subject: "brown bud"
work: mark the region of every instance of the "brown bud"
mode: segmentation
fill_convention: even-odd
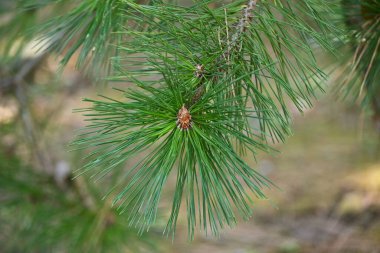
[[[187,108],[186,108],[184,104],[181,109],[179,111],[177,115],[177,126],[182,130],[187,130],[191,127],[192,123],[191,119],[191,115]]]

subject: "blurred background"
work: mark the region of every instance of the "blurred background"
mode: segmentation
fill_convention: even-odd
[[[294,135],[284,144],[275,144],[280,153],[259,155],[257,164],[250,164],[280,186],[268,192],[269,200],[256,201],[255,216],[249,221],[240,221],[237,227],[224,230],[218,239],[198,233],[193,243],[187,241],[187,225],[184,213],[180,216],[175,239],[163,237],[162,232],[165,226],[165,218],[160,219],[154,228],[140,236],[135,228],[129,228],[124,214],[120,215],[111,206],[112,199],[103,198],[114,182],[109,178],[96,182],[85,175],[72,180],[73,172],[83,164],[84,151],[70,151],[69,145],[78,130],[86,124],[81,113],[73,113],[73,109],[82,108],[87,105],[81,101],[83,97],[96,98],[97,94],[117,95],[105,87],[95,85],[92,79],[75,68],[75,54],[62,71],[59,67],[60,55],[43,53],[37,50],[36,44],[29,32],[30,25],[40,23],[49,7],[42,12],[19,12],[14,1],[0,0],[0,45],[1,49],[0,62],[0,252],[111,252],[266,253],[337,252],[346,253],[380,253],[380,147],[379,132],[372,120],[371,113],[356,104],[338,100],[334,90],[338,82],[333,74],[324,94],[320,95],[313,108],[301,114],[294,108]],[[171,209],[171,199],[163,195],[159,212],[165,216]],[[168,189],[173,188],[175,181],[169,181]]]

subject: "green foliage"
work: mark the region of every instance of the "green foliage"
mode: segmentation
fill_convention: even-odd
[[[158,203],[164,186],[173,170],[177,177],[171,214],[168,221],[166,232],[174,234],[182,200],[186,203],[189,237],[193,239],[195,227],[218,234],[220,228],[235,225],[238,216],[248,219],[252,213],[253,197],[266,198],[262,189],[272,185],[268,180],[247,165],[243,154],[255,155],[260,150],[271,151],[269,140],[282,142],[290,132],[290,115],[288,107],[290,102],[300,110],[311,105],[311,99],[320,88],[325,75],[317,66],[313,52],[317,44],[331,51],[330,34],[334,29],[316,10],[326,5],[325,1],[312,0],[296,1],[239,1],[228,4],[217,1],[199,1],[187,7],[158,2],[147,5],[127,1],[123,3],[127,10],[123,15],[137,26],[127,28],[123,33],[129,40],[119,47],[121,56],[113,60],[118,72],[113,80],[133,82],[136,87],[125,92],[125,99],[119,101],[107,97],[105,101],[87,100],[92,106],[84,111],[90,122],[84,133],[74,143],[75,147],[92,149],[81,173],[92,172],[95,177],[101,177],[115,170],[115,166],[124,164],[137,154],[143,152],[143,158],[134,164],[125,174],[122,183],[126,185],[114,201],[121,211],[130,213],[129,224],[138,226],[143,230],[148,229],[156,219]],[[181,127],[179,114],[182,108],[187,108],[193,125],[188,129]],[[215,4],[216,8],[209,8],[210,4]]]
[[[234,150],[231,136],[246,148],[254,152],[258,149],[268,149],[250,129],[241,132],[234,126],[240,124],[236,119],[236,113],[243,113],[247,116],[254,113],[234,106],[225,106],[221,100],[218,104],[214,99],[225,89],[217,89],[208,91],[197,104],[190,108],[194,124],[189,131],[182,131],[176,127],[176,112],[184,102],[185,87],[176,80],[165,79],[165,84],[158,89],[151,86],[140,86],[144,91],[129,91],[125,95],[131,102],[125,103],[118,101],[90,101],[95,104],[86,115],[92,123],[88,128],[92,131],[82,136],[75,144],[81,144],[97,147],[88,157],[91,161],[84,167],[85,171],[95,169],[99,169],[94,175],[102,177],[117,165],[124,162],[148,148],[150,154],[144,157],[124,175],[128,183],[114,201],[122,211],[130,213],[130,225],[141,225],[142,229],[148,228],[155,222],[158,203],[163,187],[174,167],[178,168],[176,190],[174,196],[172,213],[167,226],[168,232],[174,230],[183,195],[185,196],[188,210],[190,235],[193,236],[196,220],[195,214],[196,210],[195,205],[198,205],[201,211],[198,224],[206,230],[209,223],[213,233],[217,233],[219,225],[222,228],[224,223],[231,225],[237,221],[233,211],[234,205],[243,217],[248,217],[252,214],[249,205],[252,201],[250,192],[263,199],[262,187],[271,185],[268,181],[248,166]],[[226,192],[231,199],[232,206],[226,198]]]
[[[32,39],[30,34],[25,34],[21,38],[20,34],[27,30],[29,26],[35,22],[36,18],[35,12],[33,10],[29,11],[19,8],[16,2],[4,1],[0,6],[0,14],[4,15],[7,13],[17,13],[3,20],[0,24],[0,41],[5,44],[0,47],[0,52],[5,56],[11,56],[11,50],[13,48],[14,54],[18,54],[23,48],[28,41]],[[6,38],[7,41],[2,41]]]
[[[74,59],[78,67],[90,73],[95,77],[102,78],[110,72],[109,57],[117,55],[117,45],[121,42],[122,36],[118,33],[127,22],[123,0],[116,0],[98,1],[89,0],[85,1],[39,0],[20,0],[18,1],[5,1],[0,6],[0,14],[12,13],[0,23],[0,33],[1,37],[6,38],[1,52],[6,56],[14,56],[20,54],[27,44],[33,40],[39,41],[39,45],[34,49],[39,49],[47,52],[61,54],[62,58],[60,62],[62,67],[66,66],[70,59]]]
[[[92,184],[84,182],[72,182],[67,189],[58,188],[56,183],[45,174],[34,172],[32,168],[23,165],[17,158],[0,152],[0,207],[0,240],[2,252],[145,252],[144,249],[154,249],[156,253],[155,238],[151,233],[138,238],[134,229],[128,227],[124,217],[119,215],[106,203],[99,201],[99,193],[92,187],[88,187]],[[89,206],[87,198],[91,198],[94,202]],[[86,195],[83,194],[83,189],[87,189]]]
[[[343,74],[345,78],[340,93],[360,99],[363,105],[375,104],[380,109],[379,92],[380,55],[379,0],[356,0],[344,1],[343,16],[337,8],[337,1],[311,0],[281,0],[195,1],[184,6],[170,1],[94,0],[72,1],[50,0],[22,0],[0,2],[0,13],[12,12],[0,25],[0,35],[8,40],[1,48],[5,56],[18,55],[29,41],[38,38],[47,52],[62,54],[62,67],[73,59],[79,68],[88,70],[96,77],[102,77],[106,73],[112,73],[111,80],[133,83],[135,88],[121,91],[125,98],[118,100],[104,97],[102,101],[87,99],[91,106],[83,110],[90,124],[74,143],[75,147],[90,150],[80,174],[90,172],[97,180],[110,173],[116,178],[124,172],[120,180],[121,190],[113,202],[121,213],[126,211],[128,224],[139,227],[140,231],[147,230],[156,220],[160,198],[171,173],[177,176],[172,207],[165,232],[174,234],[182,202],[186,203],[189,237],[193,238],[196,227],[217,235],[221,228],[234,225],[240,216],[245,219],[251,217],[254,198],[265,198],[264,190],[273,184],[248,165],[259,151],[272,152],[271,143],[282,141],[291,133],[291,117],[289,107],[294,106],[301,111],[312,104],[312,99],[321,88],[325,74],[318,66],[315,54],[316,47],[332,51],[341,38],[337,28],[344,18],[347,25],[347,35],[343,42],[354,47],[354,54]],[[50,210],[38,209],[39,213],[58,213],[64,218],[59,226],[42,220],[42,228],[51,227],[49,231],[56,238],[66,241],[58,227],[63,224],[75,224],[75,217],[65,212],[77,201],[56,195]],[[83,230],[72,235],[90,236],[99,230],[90,221],[103,214],[82,209],[72,211],[81,216]],[[22,180],[4,174],[5,181],[34,192],[33,188]],[[104,203],[98,205],[115,219],[120,220]],[[133,164],[125,173],[120,167],[128,162]],[[31,204],[21,200],[21,209],[28,209]],[[101,236],[89,249],[97,249]],[[35,232],[43,238],[48,230]],[[116,72],[110,71],[111,56]],[[41,251],[51,246],[47,240]],[[185,122],[181,122],[183,109],[185,113]],[[132,163],[137,154],[142,159]],[[126,231],[122,226],[115,230]],[[76,248],[82,247],[79,239]]]
[[[380,0],[351,0],[343,3],[343,14],[341,18],[346,24],[346,32],[347,36],[344,46],[348,45],[353,53],[350,53],[348,58],[345,58],[345,69],[341,76],[342,82],[338,91],[342,96],[360,102],[362,106],[367,108],[373,106],[374,109],[380,112],[380,82],[380,17]]]
[[[108,59],[116,54],[116,47],[122,38],[118,32],[127,21],[124,14],[126,5],[120,0],[105,0],[100,1],[88,0],[80,3],[67,13],[52,19],[39,29],[44,32],[42,38],[47,47],[47,50],[63,54],[61,62],[62,66],[66,65],[76,52],[79,52],[77,56],[77,67],[83,69],[89,65],[88,70],[94,70],[98,71],[102,70],[103,74],[108,74]]]

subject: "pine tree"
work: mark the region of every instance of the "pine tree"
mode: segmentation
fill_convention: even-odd
[[[160,2],[153,2],[148,5],[125,2],[126,14],[132,26],[121,32],[129,40],[119,46],[120,56],[114,59],[114,65],[117,71],[113,80],[130,82],[138,87],[123,91],[125,99],[120,101],[105,97],[101,100],[86,100],[94,105],[82,111],[91,123],[73,145],[92,150],[87,158],[88,162],[82,169],[81,173],[92,171],[93,177],[100,178],[112,171],[114,167],[147,150],[147,154],[125,173],[124,188],[115,198],[114,203],[123,212],[128,212],[130,224],[146,230],[155,222],[159,200],[166,182],[172,171],[177,175],[172,208],[165,232],[174,233],[182,201],[186,203],[189,237],[193,238],[196,226],[217,235],[220,228],[235,225],[238,215],[246,219],[252,215],[253,197],[266,198],[263,189],[273,185],[269,180],[248,166],[242,155],[246,153],[253,156],[259,151],[271,151],[270,142],[283,141],[290,132],[290,115],[287,104],[289,99],[299,110],[311,105],[311,101],[325,76],[318,67],[312,50],[317,44],[332,51],[328,39],[332,29],[319,15],[316,8],[323,3],[317,1],[283,2],[245,0],[226,3],[201,1],[187,7]],[[216,8],[208,7],[212,2]]]
[[[338,1],[306,0],[280,0],[196,1],[186,4],[169,1],[93,0],[70,1],[48,0],[25,0],[17,2],[19,14],[0,29],[0,35],[5,30],[17,39],[23,28],[16,22],[17,18],[24,18],[38,27],[18,42],[19,47],[9,44],[4,51],[8,53],[11,46],[20,52],[24,42],[38,36],[42,51],[62,54],[62,67],[77,55],[77,67],[85,70],[92,76],[112,82],[130,83],[126,89],[116,89],[124,98],[119,100],[104,96],[100,99],[84,99],[90,104],[88,108],[79,110],[86,116],[89,124],[73,143],[73,148],[87,150],[86,165],[78,171],[77,176],[89,172],[96,180],[108,175],[117,176],[121,189],[112,202],[121,213],[126,212],[129,223],[144,232],[155,222],[160,198],[170,174],[177,175],[172,204],[165,232],[174,235],[178,216],[183,202],[186,210],[189,238],[193,239],[196,228],[218,235],[220,228],[235,225],[239,217],[246,219],[252,216],[252,207],[256,198],[266,198],[264,189],[275,186],[271,181],[249,166],[247,160],[254,159],[258,152],[273,152],[272,144],[284,141],[291,132],[291,116],[289,108],[292,104],[301,111],[310,106],[317,93],[322,90],[326,76],[317,63],[316,51],[321,49],[333,52],[342,37],[336,24],[329,19],[338,16]],[[57,10],[70,9],[66,13],[57,17],[42,17],[38,15],[45,7]],[[377,62],[365,79],[365,83],[376,80]],[[142,158],[124,171],[120,167],[138,155]],[[374,0],[370,10],[378,10],[378,1]],[[370,46],[377,53],[376,43]],[[374,93],[367,87],[369,96]],[[379,20],[374,18],[374,28]]]

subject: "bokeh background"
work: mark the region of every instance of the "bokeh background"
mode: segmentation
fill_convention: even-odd
[[[112,197],[103,198],[113,184],[118,180],[117,176],[95,181],[86,175],[73,179],[73,172],[83,164],[84,151],[71,149],[69,145],[78,130],[85,125],[84,117],[73,109],[87,107],[82,98],[96,98],[98,94],[121,96],[110,90],[109,86],[124,87],[131,84],[96,85],[90,77],[75,69],[75,55],[63,71],[59,71],[60,55],[47,55],[36,51],[35,42],[31,40],[24,43],[16,60],[9,61],[7,54],[1,55],[0,68],[0,252],[111,252],[266,253],[336,252],[347,253],[380,253],[380,146],[379,133],[372,124],[370,114],[354,103],[339,100],[333,91],[338,82],[333,74],[326,85],[326,93],[321,93],[312,108],[301,114],[294,108],[294,134],[283,144],[274,144],[279,153],[259,154],[257,163],[250,164],[278,185],[278,189],[273,189],[267,192],[269,199],[257,201],[254,215],[250,221],[240,221],[237,227],[224,230],[218,239],[198,232],[193,242],[188,242],[185,212],[180,216],[175,239],[162,236],[166,217],[171,207],[171,190],[176,180],[169,180],[167,193],[163,196],[159,211],[162,216],[151,230],[139,236],[137,229],[128,226],[126,219],[127,213],[120,215],[111,206]],[[14,14],[2,12],[0,16],[0,25],[8,22]],[[12,36],[12,30],[2,27],[3,36]],[[27,25],[28,19],[21,19],[16,22],[20,27]],[[13,1],[4,1],[3,7]]]

